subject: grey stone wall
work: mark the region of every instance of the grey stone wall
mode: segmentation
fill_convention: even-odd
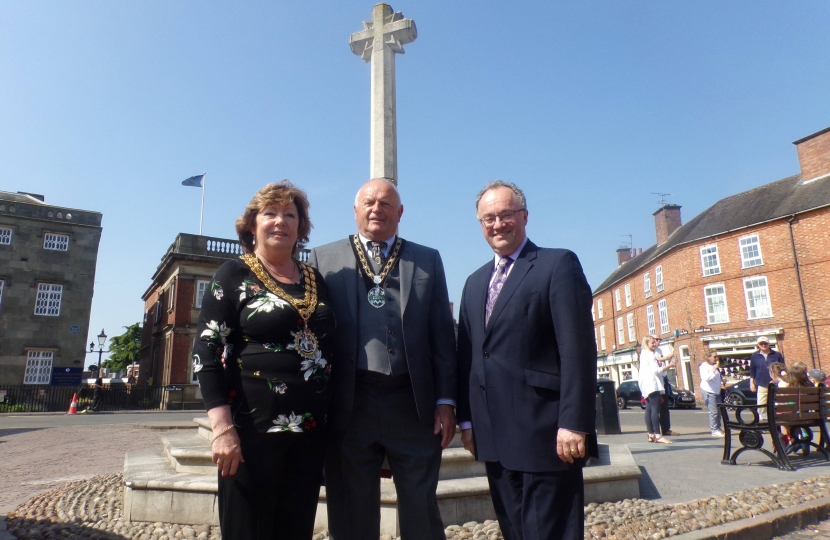
[[[4,288],[0,302],[0,384],[23,384],[28,349],[45,349],[54,351],[53,367],[83,367],[86,354],[86,346],[99,242],[102,230],[100,213],[52,206],[33,199],[29,201],[19,195],[0,192],[0,227],[12,228],[11,245],[0,245],[0,280],[4,280]],[[63,285],[60,312],[57,316],[34,315],[38,283],[54,283]],[[69,235],[68,251],[44,250],[44,234],[49,232]],[[78,328],[76,334],[71,331],[73,326]]]

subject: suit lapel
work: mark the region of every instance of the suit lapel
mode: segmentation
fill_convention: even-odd
[[[514,263],[497,299],[490,317],[489,323],[485,329],[485,338],[488,336],[497,320],[512,296],[518,288],[522,281],[533,265],[536,257],[536,247],[528,240],[518,259]],[[487,292],[485,289],[485,303],[486,301]]]
[[[471,318],[470,323],[470,328],[484,328],[484,324],[487,293],[489,286],[489,282],[494,266],[492,259],[489,262],[475,272],[472,276],[468,286],[470,293],[470,304],[468,307],[468,313]]]
[[[358,282],[361,278],[351,245],[350,239],[348,237],[345,242],[346,256],[349,262],[344,266],[349,270],[343,273],[344,289],[352,317],[352,320],[356,321],[358,316]]]
[[[415,266],[414,259],[409,244],[405,243],[402,250],[398,264],[399,268],[401,295],[401,318],[405,312],[411,289]]]

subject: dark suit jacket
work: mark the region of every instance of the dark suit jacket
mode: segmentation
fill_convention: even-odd
[[[572,466],[560,460],[555,450],[558,427],[588,433],[589,455],[596,455],[595,410],[597,353],[591,316],[592,295],[576,255],[569,250],[540,248],[528,241],[514,265],[495,304],[489,323],[485,329],[485,306],[489,284],[494,265],[492,259],[470,276],[466,282],[461,302],[458,341],[460,393],[458,422],[472,421],[477,460],[482,461],[499,461],[505,468],[526,472],[553,472],[584,465],[584,459]]]
[[[401,303],[404,346],[419,418],[424,423],[432,423],[437,399],[451,399],[457,401],[457,368],[455,336],[443,265],[437,250],[406,241],[400,253],[399,270],[401,285]],[[334,392],[329,414],[329,425],[335,429],[344,429],[353,409],[355,381],[355,361],[358,351],[358,301],[369,307],[365,294],[358,298],[359,283],[362,279],[349,238],[312,249],[309,256],[309,264],[317,268],[324,277],[337,322],[335,346],[341,363],[333,366],[332,381]]]

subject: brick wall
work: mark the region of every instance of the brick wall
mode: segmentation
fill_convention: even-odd
[[[808,181],[830,174],[830,128],[795,142],[802,173],[802,177],[804,181]]]

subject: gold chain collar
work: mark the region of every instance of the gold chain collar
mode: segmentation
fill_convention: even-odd
[[[298,260],[305,278],[304,287],[305,295],[303,300],[298,300],[292,296],[286,293],[264,268],[262,264],[255,254],[248,253],[240,257],[263,284],[275,295],[290,303],[297,311],[304,321],[308,321],[316,308],[318,300],[316,279],[310,266]]]
[[[376,277],[367,259],[363,244],[360,240],[358,235],[354,235],[353,241],[362,267],[367,276],[376,284],[381,284],[386,278],[397,260],[402,243],[402,239],[398,236],[391,254],[380,274]]]

